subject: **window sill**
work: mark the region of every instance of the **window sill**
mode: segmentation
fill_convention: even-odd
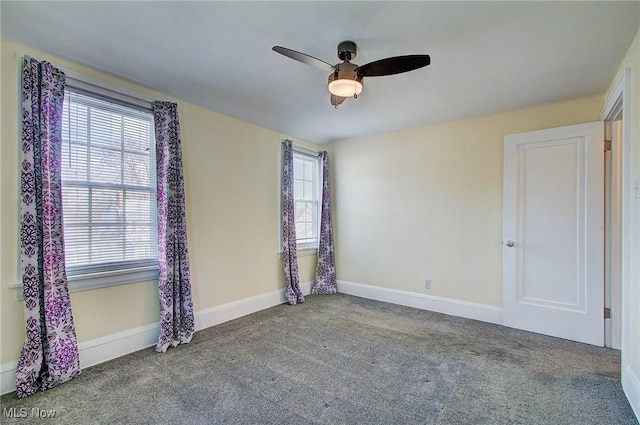
[[[308,247],[306,248],[298,248],[297,251],[297,257],[313,256],[317,255],[317,248],[315,247]],[[283,253],[284,252],[280,251],[276,254],[278,255],[278,259],[282,260],[282,255]]]
[[[121,270],[70,276],[68,278],[69,288],[69,292],[76,292],[96,289],[132,283],[154,280],[158,279],[158,266],[149,266],[132,269]],[[16,300],[23,300],[23,286],[22,282],[17,282],[9,284],[9,288],[16,289]]]

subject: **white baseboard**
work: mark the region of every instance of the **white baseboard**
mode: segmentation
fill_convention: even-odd
[[[128,330],[87,341],[79,343],[80,359],[81,368],[92,366],[154,345],[157,341],[159,334],[159,322]]]
[[[4,394],[16,390],[16,373],[17,361],[1,364],[0,367],[0,394]]]
[[[278,290],[272,292],[258,295],[230,303],[203,310],[195,313],[195,323],[196,331],[220,324],[240,317],[266,309],[286,302],[284,290]],[[300,283],[300,288],[305,296],[311,293],[312,281]]]
[[[503,325],[503,310],[499,307],[483,304],[469,302],[447,298],[434,296],[363,284],[338,280],[337,283],[338,292],[365,298],[397,304],[476,320],[486,322]]]
[[[632,408],[637,418],[640,422],[640,379],[628,365],[622,372],[622,385],[623,389]]]
[[[151,346],[156,344],[159,333],[159,322],[147,325],[79,343],[80,363],[82,368],[99,364]],[[208,309],[195,312],[195,327],[197,331],[268,308],[281,304],[286,302],[284,293],[281,289]],[[0,395],[11,392],[16,390],[16,373],[17,361],[0,365]],[[299,285],[305,295],[310,294],[312,282],[304,282]]]

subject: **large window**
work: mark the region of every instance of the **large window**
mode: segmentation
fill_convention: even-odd
[[[68,89],[65,94],[62,134],[62,190],[64,221],[66,266],[69,276],[157,266],[155,171],[155,139],[151,112],[96,96]]]
[[[296,239],[298,248],[317,248],[318,242],[318,232],[319,202],[320,185],[318,160],[317,156],[305,153],[294,151],[294,193],[295,209]]]

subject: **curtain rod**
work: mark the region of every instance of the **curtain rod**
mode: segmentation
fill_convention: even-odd
[[[63,68],[59,68],[64,72],[72,87],[76,84],[81,86],[78,88],[91,89],[85,86],[92,86],[99,90],[108,90],[138,101],[148,104],[153,104],[157,99],[143,93],[118,85],[114,84]]]
[[[292,147],[293,151],[296,151],[300,153],[304,153],[309,155],[313,155],[315,156],[319,155],[320,151],[315,150],[296,144],[292,141]],[[284,140],[290,140],[288,139],[283,139],[282,142],[284,142]]]
[[[129,102],[135,105],[149,109],[153,103],[157,101],[158,99],[140,92],[115,84],[102,80],[77,72],[61,67],[55,67],[54,72],[56,73],[63,72],[70,86],[88,91],[93,91],[103,95],[112,92],[124,97],[128,98]],[[30,58],[31,56],[24,54],[20,58],[20,64],[24,58]]]

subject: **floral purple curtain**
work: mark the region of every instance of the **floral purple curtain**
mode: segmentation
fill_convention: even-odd
[[[334,255],[333,236],[331,220],[331,212],[328,159],[328,155],[326,151],[319,152],[319,157],[322,163],[322,174],[323,178],[322,185],[321,216],[319,240],[316,274],[314,280],[312,290],[312,294],[332,294],[337,292],[336,276]]]
[[[159,278],[160,335],[155,350],[164,353],[168,347],[190,342],[195,329],[187,242],[185,204],[181,143],[177,104],[169,102],[155,102],[153,108],[156,140],[158,230]]]
[[[26,56],[23,60],[22,87],[22,146],[21,165],[20,218],[21,264],[26,323],[26,340],[20,355],[16,372],[17,397],[30,396],[40,389],[46,390],[75,377],[81,373],[76,333],[72,314],[65,266],[61,182],[61,134],[65,79],[64,74],[47,62],[40,62]]]
[[[284,269],[285,283],[285,296],[289,304],[294,305],[298,303],[304,303],[304,297],[299,285],[299,276],[297,258],[297,250],[295,220],[294,184],[293,173],[293,149],[291,140],[284,140],[283,144],[282,193],[281,197],[282,219],[282,245],[283,249],[282,256]]]

